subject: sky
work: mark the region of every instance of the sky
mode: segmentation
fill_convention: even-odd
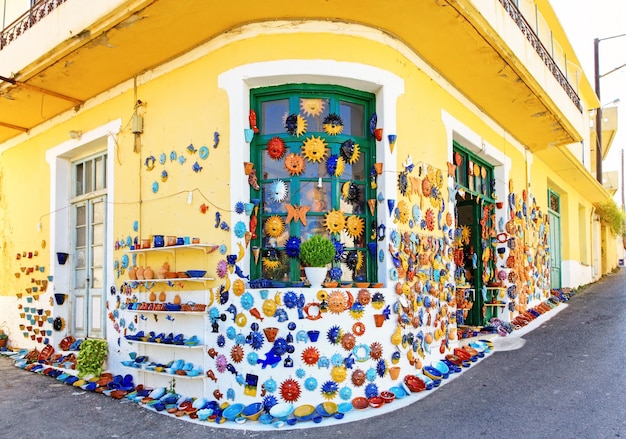
[[[593,88],[594,86],[594,38],[601,39],[626,34],[626,0],[549,0],[569,38],[572,45]],[[603,163],[603,172],[612,171],[621,171],[621,150],[626,147],[626,66],[601,78],[600,83],[601,100],[604,105],[618,98],[622,101],[618,105],[618,129],[609,154]],[[600,75],[606,74],[612,70],[626,64],[626,35],[599,42],[599,69]],[[621,206],[621,191],[615,197],[617,204]]]

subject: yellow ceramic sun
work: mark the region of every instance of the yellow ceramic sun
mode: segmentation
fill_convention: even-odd
[[[353,164],[357,162],[359,158],[360,154],[360,148],[358,144],[354,144],[353,148],[353,152],[351,156],[349,157],[348,162],[349,164]]]
[[[325,141],[320,137],[311,136],[303,142],[302,153],[308,161],[318,163],[325,160],[327,152],[327,145]]]
[[[331,372],[331,376],[334,381],[339,383],[345,381],[345,380],[347,376],[347,371],[345,366],[336,366],[332,368]]]
[[[278,268],[280,264],[280,261],[275,259],[263,258],[262,263],[265,269],[268,270],[272,270]]]
[[[300,101],[300,106],[302,113],[308,116],[317,116],[321,115],[325,108],[325,103],[323,99],[309,98],[311,99],[301,98]]]
[[[343,122],[340,116],[336,114],[332,113],[325,117],[323,124],[324,131],[329,135],[336,135],[340,134],[343,130]]]
[[[465,225],[461,227],[461,240],[463,244],[469,244],[469,242],[471,235],[471,229],[467,226]]]
[[[327,300],[328,296],[328,294],[326,290],[319,290],[317,294],[317,298],[320,302],[323,301]]]
[[[263,304],[262,308],[263,312],[267,317],[271,317],[275,315],[276,310],[277,306],[275,301],[271,299],[266,299]]]
[[[334,176],[339,177],[342,175],[345,169],[345,162],[343,158],[342,157],[338,157],[336,166],[334,174]]]
[[[245,286],[243,280],[239,279],[236,279],[233,283],[233,293],[237,296],[241,296],[245,290]]]
[[[356,253],[357,259],[355,266],[355,270],[358,271],[363,267],[364,260],[364,256],[362,252],[361,251],[357,251]]]
[[[278,238],[283,234],[285,229],[283,221],[281,217],[274,215],[267,219],[264,226],[265,233],[269,236],[273,238]]]
[[[298,137],[306,133],[307,129],[307,123],[305,119],[301,116],[299,115],[297,116],[296,127],[296,131],[295,133],[297,137]]]
[[[349,236],[353,238],[358,239],[362,234],[364,230],[364,220],[356,215],[352,215],[347,218],[346,223],[346,230]]]
[[[336,210],[332,210],[327,213],[324,218],[324,225],[330,233],[340,233],[344,229],[345,225],[345,217],[343,212]]]
[[[409,208],[405,200],[400,200],[398,203],[398,209],[399,215],[398,219],[401,224],[405,224],[408,223],[409,217]]]

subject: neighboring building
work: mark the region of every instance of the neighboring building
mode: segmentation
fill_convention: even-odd
[[[594,204],[612,196],[593,176],[589,114],[599,103],[576,57],[548,1],[481,0],[407,1],[394,8],[377,1],[239,2],[236,8],[218,2],[158,0],[108,1],[40,0],[26,17],[5,28],[0,36],[0,240],[2,251],[0,305],[15,347],[57,346],[64,337],[105,337],[109,343],[109,369],[152,387],[172,385],[172,375],[160,369],[123,367],[133,352],[159,364],[182,359],[199,374],[174,377],[178,393],[250,404],[261,399],[316,404],[370,395],[397,385],[402,378],[454,351],[466,326],[484,326],[492,317],[519,324],[521,313],[548,300],[551,288],[576,287],[594,281],[617,266],[615,239],[594,214]],[[337,255],[323,290],[304,287],[298,252],[300,243],[315,234],[334,237]],[[154,341],[183,333],[187,349]]]

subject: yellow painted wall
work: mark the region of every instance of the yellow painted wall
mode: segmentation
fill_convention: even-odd
[[[220,73],[244,63],[284,59],[337,59],[370,64],[390,71],[405,80],[405,93],[398,101],[398,159],[401,164],[409,153],[415,162],[423,161],[444,169],[447,159],[447,138],[441,118],[442,108],[508,155],[515,164],[511,171],[515,192],[521,193],[526,183],[524,156],[475,113],[459,102],[401,54],[387,45],[352,36],[309,33],[284,36],[263,35],[226,45],[187,65],[182,65],[167,74],[151,79],[151,73],[140,78],[135,96],[144,102],[144,133],[141,137],[141,153],[134,153],[130,122],[136,100],[131,88],[92,109],[81,110],[72,118],[4,153],[0,158],[0,170],[2,174],[1,203],[9,209],[2,219],[3,258],[12,263],[0,265],[0,277],[11,280],[3,284],[0,294],[12,294],[20,287],[13,275],[17,268],[14,256],[19,251],[39,248],[42,240],[49,236],[49,170],[44,158],[46,149],[67,140],[67,132],[72,128],[86,132],[114,119],[121,118],[123,129],[117,140],[118,145],[115,163],[115,183],[110,189],[115,193],[115,219],[113,239],[121,239],[132,233],[132,221],[140,220],[140,238],[154,234],[199,236],[203,242],[230,244],[230,235],[214,228],[214,212],[218,209],[223,213],[231,211],[229,190],[229,148],[244,148],[248,145],[230,145],[227,96],[216,84]],[[210,151],[207,161],[198,160],[204,169],[197,174],[190,170],[197,156],[188,155],[186,165],[170,164],[169,153],[174,150],[180,154],[189,143],[198,148],[206,144]],[[536,161],[532,164],[533,193],[542,209],[546,211],[544,182],[549,174],[547,167]],[[161,183],[158,159],[161,153],[167,154],[168,182]],[[577,236],[577,231],[564,227],[564,245]],[[152,154],[158,162],[153,171],[146,170],[145,159]],[[219,147],[213,148],[213,131],[221,134]],[[209,211],[205,216],[198,212],[201,203],[209,203]],[[40,265],[50,266],[45,250],[41,255]],[[151,187],[153,181],[159,181],[160,189],[155,195]],[[564,256],[575,258],[576,254],[565,246]],[[569,200],[577,207],[579,198],[572,192]],[[188,191],[194,191],[192,205],[187,204]],[[43,217],[41,231],[37,231],[38,217]],[[334,52],[332,47],[342,47],[341,53]],[[230,224],[229,214],[222,217]]]

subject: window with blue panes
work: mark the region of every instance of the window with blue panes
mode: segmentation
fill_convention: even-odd
[[[340,250],[333,265],[333,275],[341,274],[339,281],[376,281],[376,206],[367,202],[376,198],[376,177],[373,167],[375,160],[375,140],[370,130],[370,120],[375,111],[375,95],[343,87],[306,84],[290,84],[281,86],[255,89],[251,91],[251,109],[255,112],[258,130],[250,144],[250,156],[258,177],[259,190],[251,189],[250,198],[257,202],[257,226],[251,243],[255,256],[251,260],[252,279],[262,278],[292,284],[301,282],[304,275],[299,259],[295,256],[294,243],[301,242],[316,234],[332,238]],[[326,220],[328,212],[341,212],[352,228],[330,230]]]

